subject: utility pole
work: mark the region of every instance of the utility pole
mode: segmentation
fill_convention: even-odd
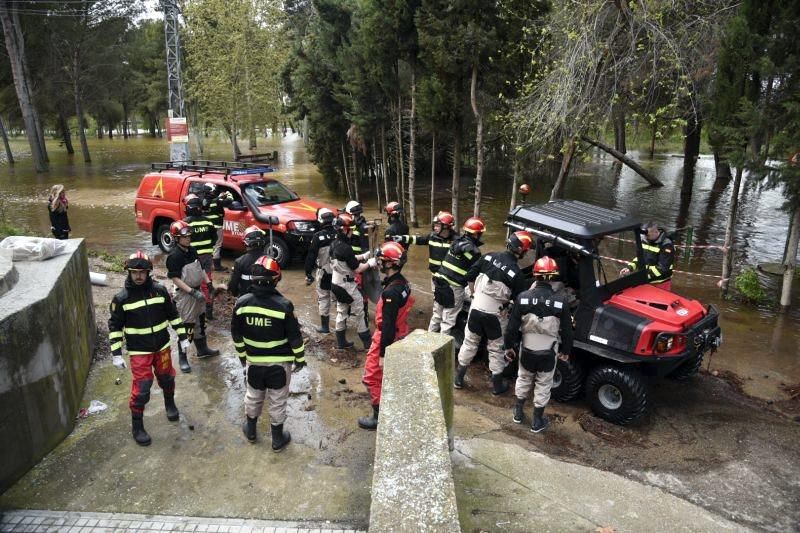
[[[183,124],[185,128],[185,136],[181,135],[171,139],[170,150],[170,157],[172,161],[186,160],[190,159],[188,139],[188,126],[182,90],[181,75],[180,46],[179,26],[178,21],[179,10],[177,4],[177,0],[160,0],[164,11],[166,50],[167,59],[169,119],[173,125]],[[172,128],[168,125],[168,132]]]

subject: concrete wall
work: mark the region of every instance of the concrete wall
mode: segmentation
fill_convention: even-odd
[[[85,242],[81,238],[67,241],[67,253],[39,262],[14,262],[19,278],[10,291],[0,296],[0,449],[3,455],[0,464],[0,493],[4,491],[60,442],[72,430],[95,347],[96,329]]]
[[[369,531],[426,532],[460,532],[450,452],[452,445],[454,351],[452,337],[416,330],[406,338],[388,347],[384,365],[384,376],[374,464]]]
[[[10,250],[0,249],[0,296],[11,290],[18,280],[18,273],[12,262],[12,254]]]

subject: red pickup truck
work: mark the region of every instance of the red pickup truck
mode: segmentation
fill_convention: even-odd
[[[262,165],[213,161],[181,161],[166,163],[153,163],[150,171],[142,179],[138,189],[134,207],[138,228],[151,234],[153,244],[157,244],[166,253],[173,247],[169,227],[172,222],[185,217],[185,206],[181,200],[188,194],[201,192],[205,183],[213,183],[223,192],[229,192],[235,200],[225,210],[223,226],[223,248],[239,252],[244,250],[243,231],[251,225],[256,225],[268,232],[272,228],[272,244],[269,252],[283,267],[287,266],[293,257],[305,254],[314,232],[320,230],[315,213],[320,206],[335,209],[317,202],[303,199],[278,181],[267,176],[275,169]]]

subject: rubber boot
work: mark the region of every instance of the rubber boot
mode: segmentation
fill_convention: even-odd
[[[320,318],[321,326],[316,328],[316,332],[325,334],[330,333],[329,324],[329,316],[321,315],[320,314]]]
[[[213,303],[211,302],[207,302],[206,305],[205,312],[206,318],[211,321],[215,319],[213,313]]]
[[[278,425],[271,425],[272,435],[272,450],[277,453],[281,451],[289,444],[291,440],[291,434],[287,431],[283,431],[283,423]]]
[[[247,440],[251,443],[255,443],[257,439],[257,429],[256,431],[258,417],[252,417],[246,416],[246,419],[242,427],[243,432]]]
[[[141,446],[149,446],[151,443],[151,438],[144,428],[143,421],[143,414],[132,413],[132,435],[137,444]]]
[[[215,258],[217,259],[213,259],[213,270],[216,272],[227,272],[228,268],[224,267],[221,262],[221,258]]]
[[[457,364],[456,374],[454,380],[454,387],[457,389],[462,389],[464,386],[464,381],[468,368],[468,366]]]
[[[176,406],[174,399],[174,393],[164,393],[164,400],[167,419],[170,421],[175,421],[179,420],[179,411]]]
[[[509,386],[507,382],[503,377],[502,374],[493,374],[492,377],[493,388],[492,393],[494,395],[501,395],[509,390]]]
[[[531,427],[531,432],[536,433],[540,432],[544,430],[548,427],[549,423],[549,418],[543,414],[544,412],[544,407],[535,407],[533,413],[533,419]]]
[[[526,400],[524,399],[517,398],[516,403],[513,410],[513,422],[520,424],[524,421],[524,405]]]
[[[364,349],[367,350],[370,348],[371,342],[371,338],[372,336],[369,330],[366,331],[358,333],[358,335],[364,346]]]
[[[221,355],[219,350],[211,349],[208,347],[206,337],[195,337],[194,341],[197,352],[197,358],[204,358]]]
[[[337,348],[342,349],[353,348],[354,344],[346,339],[346,331],[345,330],[341,331],[336,331]]]
[[[371,416],[359,417],[358,420],[358,426],[363,429],[368,430],[377,430],[379,411],[379,405],[372,405],[373,413]]]
[[[182,373],[191,373],[191,368],[188,362],[188,358],[186,352],[179,346],[179,366]]]

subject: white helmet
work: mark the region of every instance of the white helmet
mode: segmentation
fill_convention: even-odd
[[[357,201],[351,200],[346,205],[344,211],[354,216],[362,215],[363,211],[363,206]]]

